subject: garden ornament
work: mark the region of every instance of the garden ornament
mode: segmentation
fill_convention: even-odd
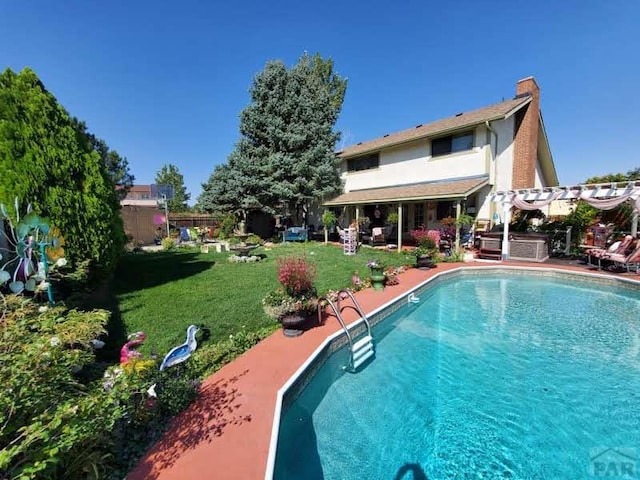
[[[190,325],[187,330],[187,337],[185,343],[170,350],[163,360],[160,367],[160,371],[172,366],[183,362],[189,358],[192,352],[196,350],[197,347],[196,334],[200,329],[195,325]]]
[[[133,349],[144,343],[146,336],[144,332],[138,332],[130,334],[128,337],[128,342],[121,348],[120,355],[120,363],[122,364],[126,363],[133,358],[137,358],[141,357],[141,353]]]
[[[0,236],[2,236],[0,244],[6,244],[3,250],[8,250],[9,254],[7,259],[3,259],[4,264],[0,264],[0,286],[6,283],[13,294],[20,294],[25,291],[34,292],[42,290],[46,290],[50,306],[54,304],[52,289],[48,277],[49,266],[48,257],[54,250],[62,252],[63,239],[55,234],[56,229],[51,228],[47,220],[38,216],[32,209],[31,203],[27,207],[26,214],[21,217],[19,203],[16,198],[14,206],[15,210],[15,220],[8,212],[4,204],[0,205]],[[46,249],[51,249],[49,253]]]

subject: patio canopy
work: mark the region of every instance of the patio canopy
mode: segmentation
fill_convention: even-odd
[[[638,223],[640,212],[640,180],[624,182],[615,182],[596,184],[589,184],[538,189],[531,189],[499,191],[492,194],[492,200],[497,203],[502,203],[504,215],[504,226],[502,246],[502,260],[508,259],[509,253],[508,237],[511,206],[523,210],[535,210],[546,206],[555,200],[582,200],[594,207],[603,210],[612,209],[626,202],[630,203],[633,209],[631,233],[634,237],[637,235]]]
[[[450,180],[435,181],[376,188],[348,191],[323,203],[327,206],[333,206],[380,203],[387,202],[400,202],[426,200],[445,199],[465,198],[489,183],[488,176],[477,176]]]

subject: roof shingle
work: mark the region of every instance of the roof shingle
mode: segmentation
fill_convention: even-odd
[[[490,179],[486,176],[455,179],[415,184],[358,190],[343,193],[324,203],[324,205],[364,204],[370,203],[417,200],[422,200],[463,197],[468,195],[488,183]]]
[[[454,130],[502,118],[523,106],[531,100],[531,96],[526,95],[468,112],[401,131],[344,148],[339,154],[342,158],[350,157],[375,151],[392,146],[421,138],[428,137]]]

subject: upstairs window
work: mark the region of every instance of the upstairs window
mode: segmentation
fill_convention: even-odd
[[[379,153],[368,155],[350,159],[347,160],[347,171],[350,172],[360,171],[378,168],[379,166]]]
[[[432,146],[432,157],[450,154],[451,153],[470,150],[473,148],[474,136],[473,131],[463,133],[440,138],[432,140],[431,144]]]

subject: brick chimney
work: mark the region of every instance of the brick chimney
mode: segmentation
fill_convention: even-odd
[[[514,156],[512,178],[512,189],[534,188],[535,184],[535,171],[537,160],[537,151],[539,127],[539,106],[540,90],[534,78],[528,77],[517,82],[516,91],[516,96],[531,95],[532,99],[528,105],[516,113],[514,129]]]

